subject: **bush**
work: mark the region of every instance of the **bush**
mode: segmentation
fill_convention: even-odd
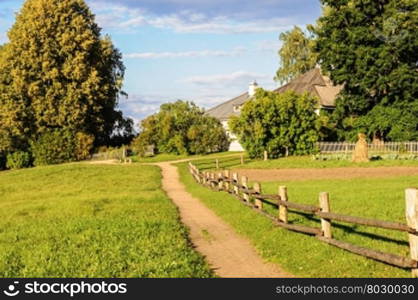
[[[173,103],[163,104],[160,109],[159,113],[153,115],[142,121],[141,126],[141,133],[132,143],[133,149],[141,155],[145,155],[149,150],[149,146],[154,146],[155,153],[186,154],[204,154],[225,151],[229,148],[229,139],[221,123],[216,119],[205,114],[204,110],[200,108],[193,103],[181,101]]]
[[[238,137],[240,142],[248,152],[251,158],[263,157],[264,151],[268,151],[271,158],[275,158],[288,155],[305,155],[315,153],[316,148],[315,146],[320,136],[321,120],[315,112],[318,105],[318,100],[308,94],[300,95],[292,91],[281,94],[273,92],[268,92],[261,89],[257,93],[255,99],[246,103],[243,108],[240,116],[232,118],[229,123],[232,132]]]
[[[76,151],[77,147],[75,139],[73,135],[68,130],[55,129],[47,132],[42,135],[35,141],[31,143],[32,152],[34,157],[34,165],[37,166],[57,164],[74,161],[76,160]]]
[[[75,152],[75,156],[76,160],[80,161],[88,159],[91,155],[94,143],[94,137],[90,135],[80,132],[76,134],[75,139],[75,143],[76,147]]]
[[[13,170],[27,168],[31,166],[31,155],[27,152],[19,151],[7,155],[7,160],[6,167]]]

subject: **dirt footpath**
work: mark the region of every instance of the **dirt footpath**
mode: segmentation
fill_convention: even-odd
[[[248,169],[240,169],[234,170],[241,175],[246,176],[251,180],[255,180],[263,182],[270,181],[292,181],[303,180],[326,179],[342,179],[365,178],[379,178],[388,177],[405,176],[418,175],[418,167],[379,167],[375,168],[338,168],[316,169],[272,169],[268,170]]]
[[[184,186],[180,181],[179,175],[176,167],[168,163],[159,163],[158,166],[162,169],[163,175],[163,187],[168,195],[179,208],[182,221],[190,230],[190,237],[192,242],[200,253],[203,254],[218,276],[222,277],[243,278],[276,278],[291,277],[291,275],[283,271],[277,266],[263,261],[248,240],[238,235],[233,229],[199,201],[186,191]]]

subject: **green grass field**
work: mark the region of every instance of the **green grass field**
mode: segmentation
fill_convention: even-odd
[[[365,168],[369,167],[410,166],[418,167],[418,160],[383,160],[371,161],[367,163],[354,163],[348,160],[331,160],[325,161],[319,160],[315,160],[310,156],[296,156],[290,157],[266,161],[258,160],[253,160],[248,162],[243,166],[236,165],[237,168],[260,169],[284,169],[291,168],[326,168],[349,167],[360,167]]]
[[[148,157],[142,158],[138,156],[133,156],[131,157],[133,161],[133,162],[140,163],[150,163],[167,162],[186,159],[193,159],[200,158],[204,159],[204,160],[213,158],[214,159],[218,157],[222,158],[222,157],[234,155],[238,155],[242,152],[224,152],[220,153],[216,153],[208,155],[190,155],[192,156],[186,155],[164,154],[159,154],[152,157]]]
[[[181,179],[191,193],[202,200],[205,204],[236,229],[240,233],[249,238],[262,256],[267,260],[278,264],[288,271],[297,276],[308,277],[411,277],[410,271],[394,267],[368,259],[322,243],[312,237],[275,227],[269,219],[260,215],[243,205],[234,197],[222,192],[214,192],[195,183],[189,173],[185,164],[179,164]],[[299,203],[318,205],[319,192],[330,192],[331,198],[331,211],[339,213],[405,223],[405,207],[404,190],[409,187],[418,185],[418,176],[377,179],[326,180],[317,180],[290,182],[280,182],[288,187],[290,200]],[[334,238],[358,245],[409,257],[409,250],[407,234],[393,231],[334,222],[333,227]],[[320,228],[319,220],[310,218],[300,214],[289,214],[290,223],[314,226]],[[262,183],[263,192],[267,194],[275,194],[280,183]],[[270,208],[269,212],[278,214]]]
[[[193,250],[187,238],[187,231],[180,222],[177,210],[161,189],[161,172],[155,167],[135,165],[127,166],[97,166],[82,164],[65,165],[4,172],[0,172],[0,277],[176,277],[212,277],[213,274],[201,256]]]

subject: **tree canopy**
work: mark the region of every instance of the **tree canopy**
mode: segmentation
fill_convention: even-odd
[[[353,0],[342,0],[338,1],[322,0],[322,3],[329,7],[328,13],[319,20],[321,24],[316,33],[318,37],[315,49],[319,52],[321,67],[329,72],[334,83],[344,85],[344,89],[337,101],[337,108],[335,115],[341,139],[352,139],[360,131],[367,133],[370,137],[374,136],[391,140],[409,140],[418,138],[418,2],[414,0],[377,0],[373,1]]]
[[[302,74],[314,68],[317,63],[317,55],[314,51],[314,37],[305,32],[299,27],[295,26],[292,30],[282,33],[279,38],[283,44],[279,52],[279,54],[281,65],[276,74],[275,80],[282,84],[289,81]]]
[[[15,23],[8,34],[10,40],[0,51],[0,151],[12,152],[19,150],[27,150],[31,140],[36,140],[46,133],[56,129],[75,133],[79,132],[93,136],[97,146],[109,143],[117,124],[123,123],[122,113],[117,110],[118,100],[122,92],[122,84],[125,70],[120,53],[114,46],[108,36],[102,37],[94,16],[83,0],[27,0],[18,14]]]
[[[134,149],[141,153],[145,152],[146,147],[153,145],[157,153],[190,154],[203,154],[215,152],[227,151],[229,147],[229,140],[223,127],[218,120],[205,114],[203,110],[191,102],[180,101],[164,104],[160,107],[160,111],[142,121],[140,135],[133,142]]]
[[[294,154],[297,155],[309,154],[314,151],[316,142],[319,140],[320,120],[319,116],[315,113],[318,104],[318,100],[308,94],[300,95],[291,91],[281,94],[266,91],[259,89],[254,99],[246,103],[243,108],[239,117],[233,117],[230,121],[230,127],[233,133],[236,134],[240,142],[251,157],[262,157],[264,152],[267,151],[271,157],[277,157]]]

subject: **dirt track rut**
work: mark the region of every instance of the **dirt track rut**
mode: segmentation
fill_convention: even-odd
[[[187,192],[180,180],[177,168],[169,163],[158,163],[157,165],[162,169],[163,177],[163,187],[166,192],[179,209],[182,221],[190,230],[190,236],[192,243],[196,246],[197,250],[205,256],[207,261],[215,271],[218,276],[230,278],[276,278],[291,277],[291,275],[283,271],[276,265],[264,262],[247,239],[240,236],[227,224],[197,199]]]

